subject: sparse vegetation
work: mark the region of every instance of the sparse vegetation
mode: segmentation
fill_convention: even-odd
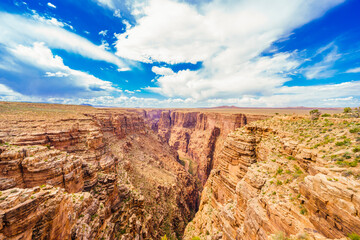
[[[192,236],[192,240],[201,240],[201,238],[197,236],[193,237]]]
[[[352,240],[360,240],[360,235],[359,235],[355,233],[351,233],[351,235],[350,233],[348,237]]]
[[[352,111],[353,110],[349,107],[345,107],[343,112],[346,113],[351,113]]]
[[[358,127],[357,127],[350,129],[349,132],[352,133],[359,133],[360,132],[360,128]]]
[[[311,120],[318,120],[321,114],[321,113],[318,109],[314,109],[310,111]]]
[[[278,233],[273,236],[273,240],[289,240],[289,238],[287,238],[285,234],[282,232],[280,232]]]

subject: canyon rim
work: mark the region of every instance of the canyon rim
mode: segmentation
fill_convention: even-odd
[[[0,0],[0,240],[331,240],[360,240],[360,0],[61,0]]]

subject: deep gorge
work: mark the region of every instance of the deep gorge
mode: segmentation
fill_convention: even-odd
[[[271,234],[302,235],[316,239],[345,237],[349,232],[360,232],[358,182],[356,176],[358,168],[352,169],[352,175],[344,178],[340,170],[326,168],[325,158],[320,158],[318,152],[301,143],[291,127],[295,124],[307,124],[306,118],[289,116],[270,118],[266,115],[198,110],[138,109],[98,109],[90,107],[74,107],[58,106],[55,111],[39,104],[36,111],[24,104],[24,111],[12,112],[0,120],[0,212],[0,239],[159,239],[165,235],[169,239],[261,239],[267,239]],[[335,189],[348,189],[341,192]]]

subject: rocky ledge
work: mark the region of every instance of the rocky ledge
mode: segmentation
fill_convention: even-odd
[[[305,117],[287,116],[289,117],[277,117],[263,121],[255,122],[235,131],[229,135],[219,156],[219,164],[211,173],[202,193],[200,208],[194,219],[188,225],[185,232],[184,239],[198,238],[203,239],[338,239],[353,235],[360,234],[360,171],[358,162],[360,162],[360,151],[358,130],[360,123],[358,119],[342,119],[322,118],[316,121],[312,121]]]

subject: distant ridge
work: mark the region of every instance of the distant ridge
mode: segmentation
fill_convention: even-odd
[[[341,107],[335,107],[331,108],[321,107],[306,107],[302,106],[292,107],[238,107],[233,105],[229,106],[223,105],[225,106],[221,106],[206,108],[209,109],[290,109],[307,110],[315,109],[326,110],[335,110],[344,109]]]

